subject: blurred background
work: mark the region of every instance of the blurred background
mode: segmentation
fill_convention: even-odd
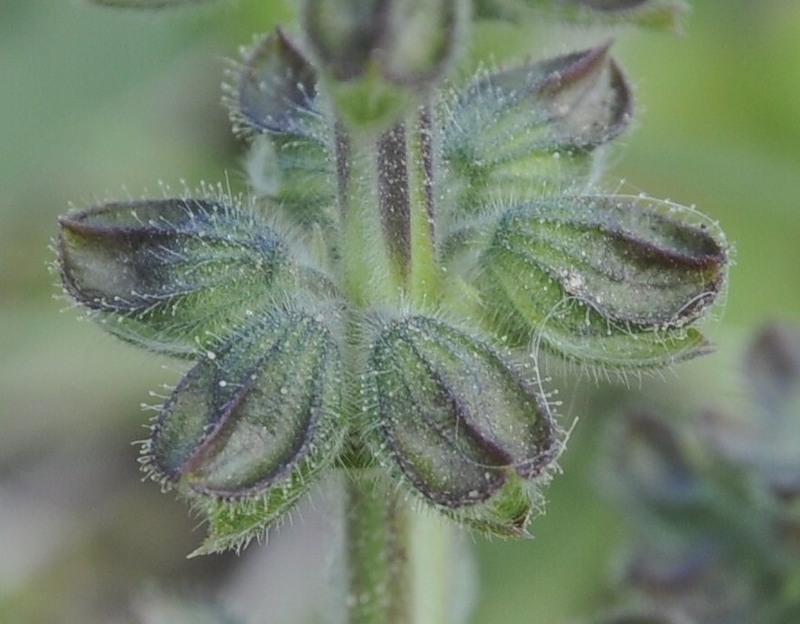
[[[252,545],[244,554],[185,559],[204,534],[183,502],[141,480],[134,441],[145,437],[148,416],[140,407],[178,377],[177,365],[120,343],[78,318],[55,284],[50,243],[70,202],[78,207],[111,198],[161,194],[160,181],[176,189],[219,180],[241,189],[241,144],[232,135],[219,95],[225,59],[238,57],[238,47],[279,22],[291,23],[295,2],[253,0],[154,14],[102,9],[71,0],[0,0],[0,623],[218,622],[207,609],[181,617],[174,603],[187,599],[205,601],[248,624],[309,622],[309,610],[325,603],[325,493],[321,492],[263,546]],[[473,540],[479,584],[475,597],[474,624],[567,624],[581,621],[610,600],[617,547],[626,530],[624,514],[609,501],[607,479],[598,478],[608,423],[629,404],[655,403],[679,415],[739,401],[738,358],[745,340],[767,320],[800,321],[800,3],[790,0],[757,3],[744,0],[698,0],[686,19],[684,37],[630,29],[614,30],[616,56],[627,70],[637,98],[637,122],[613,153],[608,185],[692,205],[719,221],[736,248],[727,303],[707,329],[719,348],[714,355],[621,388],[566,376],[557,380],[566,424],[579,419],[558,475],[547,490],[548,511],[533,524],[535,540],[523,542]],[[541,27],[523,32],[510,25],[486,24],[476,30],[473,58],[555,55],[607,39],[609,31]]]

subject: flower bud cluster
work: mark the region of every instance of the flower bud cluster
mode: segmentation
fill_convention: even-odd
[[[467,28],[466,0],[306,0],[303,9],[303,38],[279,30],[258,42],[232,72],[225,93],[235,130],[252,143],[247,169],[256,199],[249,203],[227,196],[110,202],[76,211],[61,219],[58,268],[67,293],[114,334],[137,345],[190,360],[189,371],[160,408],[141,458],[146,472],[166,487],[174,487],[207,514],[211,535],[200,552],[239,547],[282,518],[322,472],[334,466],[377,469],[412,496],[449,517],[487,534],[523,536],[541,498],[537,486],[546,481],[564,444],[536,365],[539,347],[588,367],[639,372],[703,353],[709,345],[696,326],[725,288],[728,249],[720,229],[693,210],[651,198],[609,195],[596,190],[597,170],[605,147],[629,125],[633,109],[629,86],[607,43],[556,58],[483,73],[462,87],[439,88]],[[616,5],[589,3],[599,12],[623,10]]]

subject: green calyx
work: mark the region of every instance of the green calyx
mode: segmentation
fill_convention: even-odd
[[[496,328],[517,344],[528,344],[535,336],[536,343],[579,363],[629,369],[659,367],[697,354],[707,348],[706,340],[691,325],[704,314],[725,288],[728,249],[721,232],[708,222],[691,223],[696,215],[681,207],[640,197],[600,196],[578,196],[544,200],[511,208],[501,214],[485,238],[485,246],[473,270],[484,309]]]
[[[520,482],[542,476],[560,452],[559,432],[545,401],[524,370],[517,368],[503,354],[476,337],[435,318],[424,316],[410,316],[389,321],[378,330],[372,341],[366,366],[367,428],[376,430],[374,445],[393,470],[397,470],[420,496],[443,509],[447,514],[481,525],[484,530],[501,534],[524,534],[534,501],[520,488]]]
[[[330,463],[342,437],[340,351],[327,326],[306,312],[281,306],[241,330],[232,340],[215,351],[208,351],[176,388],[161,410],[145,450],[145,463],[158,480],[213,497],[236,499],[259,495],[276,484],[284,482],[302,464]]]
[[[591,49],[478,76],[462,90],[445,100],[445,123],[442,135],[442,154],[447,193],[442,206],[443,226],[463,220],[464,216],[491,210],[498,201],[520,201],[528,198],[577,192],[591,184],[597,175],[596,163],[601,147],[621,134],[629,124],[633,113],[632,96],[620,69],[609,54],[609,44]]]
[[[124,339],[156,351],[185,356],[196,352],[256,314],[258,310],[286,297],[286,293],[297,288],[311,292],[330,291],[332,287],[323,274],[292,259],[287,240],[255,213],[222,200],[173,198],[162,200],[142,200],[104,204],[70,214],[61,219],[61,233],[57,243],[62,281],[68,293],[102,320],[109,331]]]
[[[341,119],[356,133],[374,133],[382,131],[397,122],[420,102],[423,95],[444,76],[461,44],[466,26],[467,4],[462,0],[369,0],[306,0],[303,12],[304,28],[327,90]]]

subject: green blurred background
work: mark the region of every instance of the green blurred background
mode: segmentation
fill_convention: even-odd
[[[158,15],[101,9],[65,0],[1,0],[0,5],[0,622],[180,622],[171,602],[180,598],[208,600],[249,623],[302,623],[310,607],[323,603],[326,492],[322,492],[265,546],[253,546],[243,554],[185,560],[203,534],[184,504],[140,479],[133,442],[146,436],[140,404],[158,402],[147,394],[176,379],[177,365],[118,343],[86,322],[62,299],[47,266],[54,257],[48,246],[70,201],[79,206],[109,198],[161,194],[160,180],[178,190],[207,180],[242,188],[241,145],[230,134],[219,88],[225,61],[255,34],[292,19],[292,2],[253,0]],[[575,622],[599,608],[610,596],[615,547],[625,530],[624,520],[602,495],[607,483],[596,476],[604,425],[626,401],[655,401],[682,414],[736,398],[736,356],[744,338],[766,320],[800,320],[800,4],[796,1],[707,0],[695,2],[683,37],[627,29],[614,31],[616,54],[635,86],[637,124],[612,153],[609,185],[693,205],[719,221],[737,248],[727,305],[709,329],[719,353],[629,388],[615,388],[573,378],[561,379],[562,413],[568,423],[580,417],[558,475],[548,490],[548,513],[534,523],[535,541],[475,543],[480,588],[475,594],[475,624],[552,624]],[[477,29],[473,58],[553,55],[608,38],[609,31],[540,27],[527,31],[491,23]],[[198,614],[184,621],[205,622]]]

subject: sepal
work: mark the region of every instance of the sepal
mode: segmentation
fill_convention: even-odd
[[[444,106],[447,112],[442,141],[442,152],[448,193],[445,198],[444,217],[454,221],[492,207],[497,200],[523,201],[576,189],[592,181],[597,148],[617,137],[628,125],[632,116],[632,95],[620,68],[608,53],[609,43],[591,49],[480,76]]]
[[[285,238],[249,210],[216,200],[174,198],[106,203],[75,212],[60,219],[61,229],[57,244],[59,270],[66,292],[79,303],[100,316],[106,329],[119,337],[154,350],[179,355],[191,354],[283,298],[287,291],[301,284],[321,292],[332,290],[320,273],[295,263]]]
[[[421,98],[448,70],[466,28],[468,5],[464,0],[306,0],[303,16],[304,29],[329,94],[339,117],[352,129],[367,132],[378,132],[392,125],[404,114],[418,104]]]
[[[336,310],[308,311],[288,303],[257,320],[218,349],[207,353],[185,376],[162,407],[143,448],[141,462],[146,473],[166,487],[175,487],[207,517],[210,535],[197,554],[241,547],[254,537],[260,537],[306,494],[314,478],[333,464],[346,433],[341,402],[341,353],[332,328],[338,322]]]
[[[208,534],[201,545],[189,555],[196,556],[225,552],[230,550],[240,553],[252,540],[263,541],[267,536],[268,531],[285,521],[297,503],[308,495],[312,484],[330,466],[326,461],[315,464],[303,464],[285,480],[255,497],[236,500],[221,499],[214,497],[192,497],[192,505],[205,520]]]
[[[317,73],[297,43],[279,27],[275,32],[264,37],[252,49],[245,51],[244,61],[229,72],[230,82],[225,85],[225,99],[235,128],[242,133],[266,133],[305,136],[313,136],[325,130],[317,92]]]
[[[559,433],[546,400],[530,380],[500,352],[481,339],[431,316],[407,316],[388,321],[373,335],[367,360],[364,391],[368,430],[374,430],[378,454],[422,497],[445,513],[479,530],[502,535],[523,535],[536,501],[528,482],[545,476],[561,450]]]
[[[313,315],[288,305],[279,307],[257,320],[215,351],[209,351],[178,385],[161,410],[145,452],[145,467],[161,482],[178,484],[182,490],[220,498],[237,499],[255,496],[286,479],[303,463],[318,464],[332,453],[340,436],[341,394],[340,352],[330,330],[322,320],[324,314]]]
[[[249,181],[256,195],[269,201],[271,210],[281,215],[282,220],[295,226],[299,232],[306,234],[317,229],[332,233],[338,228],[339,218],[336,208],[336,187],[334,162],[325,144],[306,137],[276,135],[255,137],[250,148],[246,165]]]
[[[533,341],[579,363],[635,369],[662,366],[697,354],[708,347],[704,338],[692,325],[705,314],[724,291],[727,271],[728,249],[720,230],[708,221],[700,221],[694,211],[669,203],[638,197],[612,196],[565,196],[514,207],[504,212],[487,238],[476,269],[475,284],[481,294],[486,316],[515,345]]]
[[[312,228],[335,229],[337,222],[335,206],[336,173],[329,137],[329,121],[322,108],[317,88],[317,74],[298,44],[278,28],[246,52],[242,64],[229,72],[230,82],[225,85],[226,101],[236,132],[253,138],[246,164],[250,184],[258,196],[268,199],[285,220],[306,232]]]

